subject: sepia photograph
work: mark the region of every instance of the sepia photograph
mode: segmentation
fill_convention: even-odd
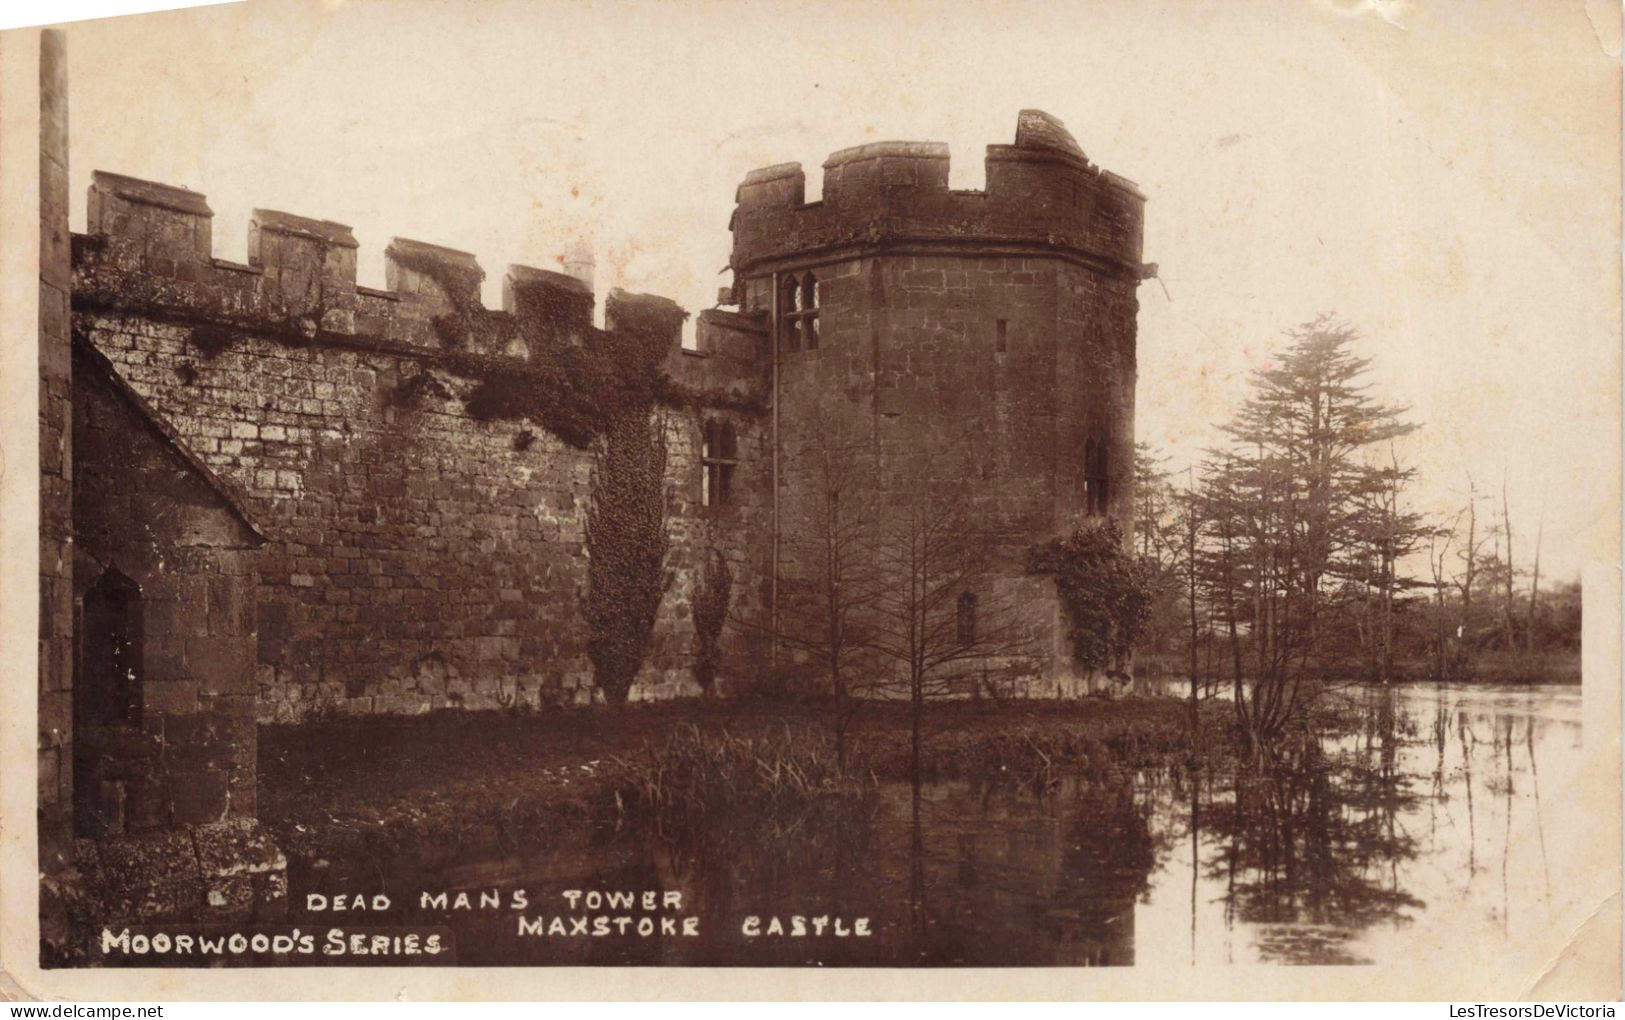
[[[1618,1000],[1620,993],[1621,13],[1617,4],[1337,0],[1147,3],[252,0],[0,33],[0,197],[4,202],[4,648],[4,978],[28,998],[506,997],[655,995],[670,974],[715,997],[1022,997]]]

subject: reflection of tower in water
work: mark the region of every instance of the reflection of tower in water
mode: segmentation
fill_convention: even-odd
[[[1137,807],[1129,783],[1106,786],[1069,783],[1042,799],[1001,788],[956,784],[933,787],[923,792],[919,825],[909,827],[911,914],[916,918],[914,956],[919,962],[947,965],[1118,966],[1134,963],[1135,907],[1154,861],[1146,814]]]

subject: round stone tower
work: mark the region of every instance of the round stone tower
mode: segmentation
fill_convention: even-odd
[[[868,518],[931,493],[932,511],[951,505],[956,530],[974,551],[953,610],[955,638],[987,643],[987,659],[1021,663],[1018,690],[1036,694],[1079,693],[1103,679],[1081,675],[1072,663],[1051,582],[1026,574],[1026,551],[1040,542],[1110,518],[1127,536],[1131,528],[1137,286],[1148,273],[1141,260],[1143,196],[1130,181],[1094,166],[1059,120],[1032,109],[1019,114],[1014,144],[987,146],[985,191],[950,190],[948,149],[940,143],[878,142],[839,151],[825,160],[822,200],[804,201],[805,174],[798,163],[752,170],[738,189],[732,222],[735,293],[744,310],[769,316],[777,428],[779,580],[788,606],[798,585],[815,584],[822,568],[809,539],[829,512],[831,491]],[[954,665],[961,693],[977,693],[975,654]],[[1026,637],[1020,652],[1004,638],[1011,620]],[[864,548],[870,565],[896,551]],[[831,464],[845,477],[831,485]]]

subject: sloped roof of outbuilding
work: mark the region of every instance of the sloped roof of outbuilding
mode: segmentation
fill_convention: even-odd
[[[230,483],[213,472],[184,441],[177,431],[151,408],[118,372],[110,360],[84,338],[77,336],[73,340],[75,385],[87,374],[133,410],[139,420],[146,424],[161,442],[217,496],[223,506],[260,542],[267,540],[267,534],[251,513],[244,498]]]

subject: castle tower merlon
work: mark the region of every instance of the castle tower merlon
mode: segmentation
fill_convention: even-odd
[[[792,208],[805,203],[805,174],[799,162],[777,164],[750,171],[736,190],[736,204],[741,208],[748,207],[766,209]]]
[[[738,401],[765,402],[769,391],[769,365],[766,356],[769,328],[766,315],[713,308],[697,312],[694,348],[677,346],[668,350],[664,364],[667,374],[678,383],[702,392],[724,393]]]
[[[688,312],[671,299],[662,296],[633,293],[615,287],[608,294],[605,309],[605,330],[610,331],[624,331],[641,332],[661,337],[673,348],[681,345],[683,324],[689,316]]]
[[[1017,147],[1029,149],[1044,149],[1073,156],[1087,165],[1088,161],[1081,147],[1059,119],[1041,110],[1025,109],[1018,112],[1018,116],[1015,143]]]
[[[825,160],[823,200],[810,204],[791,201],[789,189],[800,184],[799,166],[789,163],[750,172],[741,188],[732,223],[734,245],[730,264],[740,278],[758,278],[780,269],[795,269],[811,260],[845,259],[892,251],[920,252],[929,249],[1060,257],[1125,281],[1138,282],[1145,273],[1140,261],[1144,196],[1127,180],[1093,165],[1060,121],[1039,111],[1027,110],[1019,114],[1014,143],[987,146],[987,186],[982,192],[949,189],[949,153],[945,144],[929,142],[876,142],[838,151]]]
[[[356,301],[356,271],[357,243],[349,226],[272,210],[255,209],[250,217],[247,252],[249,266],[261,269],[260,286],[266,307],[277,308],[288,314],[313,316],[324,328],[341,332],[353,332]]]
[[[835,214],[845,216],[887,215],[898,202],[912,204],[924,192],[947,193],[950,163],[949,149],[945,143],[889,141],[870,143],[837,151],[824,161],[823,201]]]
[[[509,266],[503,281],[502,310],[514,315],[523,334],[530,338],[542,336],[584,336],[591,330],[595,301],[594,294],[588,284],[572,275],[515,264]]]
[[[474,254],[421,241],[397,237],[391,240],[385,251],[385,268],[386,288],[410,300],[440,306],[448,313],[481,307],[480,290],[485,274]]]
[[[101,235],[141,252],[142,269],[159,275],[174,276],[184,275],[180,267],[208,266],[212,257],[212,211],[202,193],[103,171],[94,171],[87,206],[87,227],[90,234]]]

